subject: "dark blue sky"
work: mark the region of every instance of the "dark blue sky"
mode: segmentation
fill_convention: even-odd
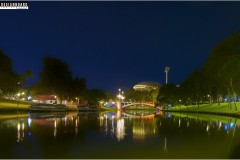
[[[240,30],[240,2],[163,2],[158,2],[29,2],[29,10],[0,10],[0,47],[6,54],[12,58],[15,72],[21,73],[26,69],[32,69],[36,79],[32,83],[37,81],[38,73],[42,67],[42,57],[46,55],[50,55],[61,59],[69,64],[74,76],[78,75],[86,78],[88,88],[97,88],[114,91],[119,88],[130,87],[139,82],[148,80],[163,83],[165,82],[164,66],[170,66],[169,79],[170,82],[179,83],[184,80],[191,71],[195,68],[200,68],[209,55],[212,47],[227,36],[232,33]]]

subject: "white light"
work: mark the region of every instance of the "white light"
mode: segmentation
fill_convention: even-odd
[[[33,97],[30,96],[28,96],[27,99],[29,100]]]
[[[19,132],[20,129],[20,124],[18,122],[17,128]]]
[[[23,95],[26,93],[22,92],[22,96]]]
[[[31,125],[31,120],[32,122],[31,118],[28,118],[28,127],[32,126]]]
[[[24,123],[22,123],[22,130],[24,130]]]

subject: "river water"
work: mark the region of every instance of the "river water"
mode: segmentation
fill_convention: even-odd
[[[123,112],[101,112],[91,113],[85,112],[79,113],[75,112],[65,113],[34,113],[14,115],[4,114],[0,114],[0,158],[79,158],[102,158],[109,158],[113,159],[126,158],[144,159],[155,158],[218,158],[240,158],[240,119],[219,116],[191,114],[167,113],[148,111],[132,111]]]

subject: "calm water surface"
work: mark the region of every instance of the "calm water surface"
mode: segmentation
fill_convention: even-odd
[[[53,113],[47,114],[41,113],[14,115],[0,114],[0,158],[112,158],[110,159],[119,158],[184,158],[240,158],[240,119],[226,117],[206,115],[167,113],[155,113],[152,111],[129,111],[120,113],[107,112],[103,113]]]

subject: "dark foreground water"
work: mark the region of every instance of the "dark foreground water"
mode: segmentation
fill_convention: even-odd
[[[136,159],[145,158],[145,159],[152,158],[240,158],[240,119],[226,117],[206,115],[167,113],[161,113],[153,114],[149,111],[128,111],[128,113],[76,113],[26,114],[17,116],[2,114],[0,116],[0,158],[95,158],[138,158]]]

